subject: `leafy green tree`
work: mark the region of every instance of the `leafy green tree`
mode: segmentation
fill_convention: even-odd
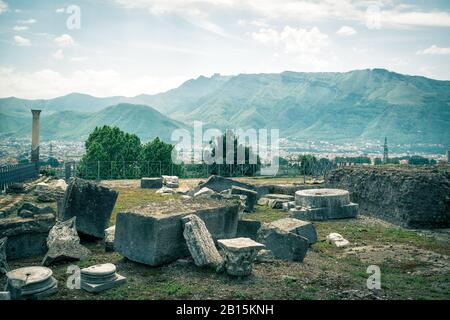
[[[123,132],[117,127],[105,126],[101,127],[96,127],[89,136],[85,143],[86,154],[82,158],[78,167],[80,177],[90,178],[94,178],[98,177],[102,179],[115,178],[134,178],[140,175],[136,162],[141,154],[141,142],[137,135]]]
[[[147,165],[147,176],[158,176],[161,172],[161,174],[172,175],[182,175],[183,171],[181,165],[174,164],[172,160],[172,154],[174,147],[173,145],[164,142],[157,137],[154,140],[150,141],[143,145],[140,156],[140,160],[146,162],[143,166]],[[145,172],[145,166],[144,169]]]
[[[250,176],[255,174],[260,168],[261,164],[259,156],[254,154],[252,148],[249,146],[245,146],[239,143],[239,137],[230,131],[216,138],[215,141],[210,141],[211,152],[211,156],[215,159],[219,156],[218,147],[222,146],[222,164],[215,162],[209,166],[209,173],[214,174],[219,174],[225,176],[241,175]],[[227,136],[232,138],[231,142],[227,144]],[[244,159],[239,159],[238,156],[242,154],[244,155]],[[227,158],[232,158],[232,161],[227,161]],[[228,145],[232,146],[231,150],[228,146]],[[255,159],[257,161],[251,161]]]

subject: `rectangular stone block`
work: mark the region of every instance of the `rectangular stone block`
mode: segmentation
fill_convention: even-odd
[[[205,209],[189,209],[189,205],[186,205],[186,209],[181,212],[173,213],[157,213],[150,208],[146,211],[142,209],[138,209],[127,212],[121,212],[117,215],[116,222],[115,242],[114,243],[115,251],[120,253],[130,260],[154,266],[160,265],[174,261],[181,257],[188,256],[189,252],[183,234],[183,224],[181,218],[190,214],[194,214],[200,217],[205,223],[214,240],[220,239],[233,238],[236,236],[239,205],[235,204],[222,203]]]
[[[250,212],[254,211],[254,205],[256,204],[257,198],[257,192],[252,190],[236,186],[232,186],[231,190],[231,194],[241,195],[245,195],[247,197],[245,201],[245,211]]]
[[[255,240],[257,237],[258,230],[259,230],[261,226],[261,222],[256,220],[240,220],[238,221],[237,232],[236,237],[240,237],[249,238]]]
[[[317,233],[315,227],[312,223],[292,218],[286,218],[280,219],[272,222],[270,225],[271,226],[281,229],[287,232],[291,232],[304,237],[308,239],[309,244],[314,244],[317,240]]]
[[[141,188],[158,189],[162,188],[163,184],[163,179],[161,178],[147,178],[145,177],[141,179]]]
[[[35,218],[21,218],[19,217],[0,219],[0,238],[8,237],[6,252],[8,260],[24,258],[37,256],[45,254],[47,250],[47,246],[46,242],[49,230],[52,228],[55,223],[55,218],[53,214],[44,214],[33,217]]]

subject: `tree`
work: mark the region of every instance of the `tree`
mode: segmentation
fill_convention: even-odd
[[[170,175],[181,175],[183,171],[182,170],[182,166],[174,164],[172,160],[172,153],[174,146],[166,143],[159,139],[157,136],[154,140],[150,141],[143,145],[140,156],[140,160],[143,161],[148,162],[147,166],[148,170],[147,175],[149,176],[157,174],[158,176],[160,173]]]
[[[117,127],[105,126],[101,127],[96,127],[89,136],[85,143],[86,154],[82,158],[78,167],[79,175],[86,178],[93,178],[98,177],[102,179],[111,178],[134,178],[140,176],[135,163],[138,160],[141,153],[141,142],[137,135],[123,132]]]
[[[221,164],[216,162],[216,159],[210,167],[210,174],[235,175],[237,170],[240,175],[244,175],[251,176],[260,169],[261,162],[259,156],[254,154],[251,147],[239,144],[239,137],[230,131],[216,138],[215,141],[210,141],[211,155],[214,159],[219,156],[218,147],[222,145],[222,159]],[[227,136],[232,138],[231,142],[227,143]],[[239,159],[238,156],[244,154],[244,159]],[[232,158],[232,161],[227,161],[227,158]],[[230,151],[229,145],[232,147]]]
[[[59,167],[59,162],[56,158],[52,157],[49,157],[47,161],[47,165],[49,165],[49,166],[54,168]]]

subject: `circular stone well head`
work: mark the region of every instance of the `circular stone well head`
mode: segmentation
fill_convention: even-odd
[[[327,189],[316,189],[300,190],[295,193],[295,201],[297,206],[316,208],[327,208],[340,207],[350,203],[349,193],[347,190],[337,189]]]

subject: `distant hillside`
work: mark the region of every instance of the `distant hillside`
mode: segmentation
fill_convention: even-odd
[[[124,131],[137,134],[143,141],[152,139],[158,136],[166,141],[170,141],[170,136],[173,130],[180,128],[187,128],[184,124],[168,118],[157,111],[145,105],[137,105],[121,103],[116,105],[105,108],[100,111],[92,113],[84,113],[72,111],[64,111],[47,114],[43,113],[41,119],[41,135],[42,139],[56,139],[79,140],[85,140],[95,127],[105,125],[117,126]],[[16,132],[19,135],[29,135],[31,131],[31,114],[29,116],[21,120],[22,124]]]
[[[65,110],[78,112],[82,111],[97,112],[101,110],[109,113],[102,116],[102,122],[112,121],[116,119],[105,107],[121,102],[148,105],[171,118],[192,126],[193,120],[199,120],[210,126],[221,128],[279,128],[283,137],[313,140],[325,140],[334,142],[380,140],[387,136],[390,143],[407,144],[425,143],[450,145],[450,81],[441,81],[415,76],[408,76],[381,69],[368,69],[341,73],[313,73],[285,72],[278,74],[242,74],[235,76],[225,76],[215,75],[209,78],[203,76],[187,81],[177,88],[155,95],[141,95],[130,98],[123,97],[97,98],[80,94],[73,94],[49,100],[26,100],[14,98],[0,99],[0,133],[9,132],[24,124],[24,115],[29,117],[29,107],[40,107],[45,110],[44,114]],[[146,128],[139,125],[140,117],[135,114],[136,125],[129,119],[123,121],[145,134]],[[78,136],[74,131],[71,136]]]

